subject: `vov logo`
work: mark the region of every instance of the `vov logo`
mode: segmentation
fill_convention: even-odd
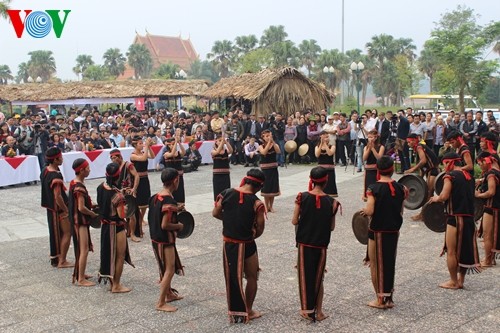
[[[51,10],[40,11],[24,10],[25,16],[24,20],[21,19],[21,10],[6,10],[9,16],[18,39],[22,37],[24,30],[33,38],[45,38],[53,29],[57,38],[60,38],[69,14],[72,10]],[[61,21],[60,14],[61,11],[65,14]]]

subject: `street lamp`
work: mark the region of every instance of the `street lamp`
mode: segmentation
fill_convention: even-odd
[[[360,95],[361,85],[360,81],[361,73],[364,69],[364,65],[361,61],[356,64],[355,62],[351,62],[350,68],[352,72],[356,77],[356,81],[357,99],[357,109],[358,115],[360,112]]]
[[[36,79],[36,83],[41,83],[42,81],[42,79],[39,75]]]
[[[333,80],[335,68],[332,66],[325,66],[323,69],[323,73],[324,71],[325,75],[329,76],[330,86],[331,92],[332,90],[332,96],[334,93],[334,87]]]
[[[33,83],[34,81],[32,77],[30,75],[27,80],[28,83]]]

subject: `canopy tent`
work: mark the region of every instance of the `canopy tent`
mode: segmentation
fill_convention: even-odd
[[[252,113],[260,115],[267,115],[274,111],[279,111],[286,115],[290,115],[298,111],[302,111],[309,108],[318,111],[327,107],[332,101],[334,97],[321,85],[309,79],[297,69],[289,67],[284,67],[277,69],[265,69],[257,73],[247,73],[237,76],[222,79],[203,92],[203,96],[212,99],[223,99],[232,98],[250,101],[252,105]]]

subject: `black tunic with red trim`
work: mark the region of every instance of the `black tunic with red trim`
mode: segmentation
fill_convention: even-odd
[[[177,189],[172,193],[175,200],[179,203],[185,203],[185,193],[183,175],[182,158],[179,151],[175,156],[168,158],[164,158],[164,162],[165,167],[173,168],[179,172],[179,184]],[[165,148],[165,152],[171,152],[171,148],[168,144]]]
[[[85,207],[91,211],[92,206],[92,202],[85,185],[79,182],[71,182],[70,185],[68,199],[68,203],[69,219],[72,225],[76,225],[79,226],[83,225],[88,226],[90,223],[90,216],[86,215],[82,213],[78,210],[78,200],[79,196],[83,196],[84,200]]]
[[[222,199],[221,204],[223,208],[223,236],[236,240],[247,241],[252,241],[254,237],[253,234],[253,230],[256,218],[256,214],[259,209],[264,209],[263,204],[255,194],[245,193],[240,192],[235,189],[231,188],[223,191],[218,197]]]
[[[317,196],[308,192],[302,192],[297,195],[295,202],[300,206],[299,220],[296,235],[296,242],[302,244],[317,247],[327,248],[330,242],[331,234],[331,222],[337,211],[338,207],[338,202],[330,196],[326,195]]]
[[[118,184],[118,188],[122,189],[125,188],[132,188],[134,184],[134,177],[130,171],[133,167],[134,169],[134,164],[130,162],[124,162],[120,167],[120,174]]]
[[[483,192],[488,190],[488,180],[493,177],[495,180],[496,188],[495,195],[485,200],[485,207],[495,209],[500,209],[500,172],[499,170],[491,169],[483,175],[483,181],[481,187],[484,189]]]
[[[420,169],[422,170],[424,174],[426,174],[432,170],[437,168],[439,164],[439,160],[435,153],[426,145],[420,143],[416,145],[416,149],[417,151],[421,149],[424,153],[426,158],[426,162],[425,165]]]
[[[151,241],[169,245],[175,244],[176,238],[175,231],[165,230],[161,227],[163,217],[166,213],[170,223],[177,223],[177,203],[173,197],[169,196],[161,196],[157,194],[150,198],[148,217]]]
[[[133,162],[137,172],[139,173],[139,179],[140,177],[139,184],[137,190],[137,206],[142,207],[147,206],[150,198],[151,194],[150,184],[148,176],[148,160],[143,161],[135,161]]]
[[[231,187],[230,177],[230,173],[229,158],[227,150],[224,149],[224,153],[213,156],[213,186],[214,202],[217,198],[217,197],[222,191]]]
[[[280,195],[279,176],[278,170],[277,155],[273,145],[269,150],[267,154],[261,154],[260,167],[265,176],[265,181],[261,191],[261,196],[276,196]]]
[[[328,173],[328,180],[323,190],[327,194],[333,196],[337,196],[338,194],[336,183],[335,165],[333,160],[334,156],[329,156],[325,150],[321,150],[318,159],[318,165],[326,169]]]
[[[452,190],[450,196],[445,205],[448,215],[455,216],[474,216],[474,183],[473,179],[467,180],[462,171],[456,170],[452,170],[445,175],[442,179],[449,179],[452,183]]]
[[[366,161],[365,168],[365,173],[364,186],[365,194],[368,189],[369,186],[376,183],[377,181],[377,169],[376,167],[377,159],[373,152],[370,150]],[[377,145],[375,148],[376,151],[379,152],[381,148],[381,145]]]
[[[397,182],[393,181],[390,183],[394,189],[394,196],[389,183],[380,181],[369,186],[367,193],[367,195],[373,195],[375,199],[374,213],[371,220],[370,229],[374,231],[399,231],[403,221],[402,212],[403,214],[403,205],[406,195],[405,187]]]
[[[54,211],[59,211],[54,194],[54,188],[57,186],[61,186],[60,191],[63,199],[66,205],[68,201],[68,197],[65,191],[64,183],[62,174],[58,171],[50,171],[48,167],[45,167],[41,173],[41,206],[45,208]]]
[[[457,152],[460,156],[462,160],[462,163],[465,167],[466,163],[464,155],[469,154],[472,159],[472,155],[469,148],[466,144],[465,144],[458,148]],[[473,177],[474,177],[474,170],[468,170],[469,174]],[[472,184],[472,185],[474,189],[474,184]]]

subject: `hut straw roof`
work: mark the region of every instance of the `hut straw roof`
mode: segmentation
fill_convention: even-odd
[[[125,81],[89,81],[62,83],[35,83],[0,86],[0,99],[7,101],[38,101],[80,99],[103,98],[124,98],[147,97],[172,96],[201,96],[204,90],[208,87],[208,83],[203,80],[129,80]]]
[[[216,98],[240,98],[252,101],[259,108],[258,104],[265,105],[274,105],[274,108],[285,108],[285,111],[291,112],[301,108],[323,108],[327,105],[332,102],[332,97],[328,91],[321,85],[309,79],[295,68],[287,67],[276,69],[265,69],[257,73],[247,73],[237,76],[222,79],[203,92],[203,96],[213,99]],[[291,103],[296,106],[290,108]],[[259,111],[267,113],[264,109]]]

